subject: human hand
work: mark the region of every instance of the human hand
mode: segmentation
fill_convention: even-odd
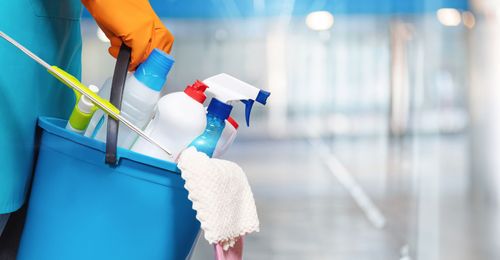
[[[147,0],[82,0],[82,2],[93,16],[99,26],[110,40],[111,45],[108,50],[111,55],[116,58],[118,54],[121,44],[124,43],[132,49],[130,66],[128,70],[133,70],[146,59],[154,48],[158,48],[163,51],[170,53],[174,41],[174,37],[168,29],[163,24],[155,13]]]

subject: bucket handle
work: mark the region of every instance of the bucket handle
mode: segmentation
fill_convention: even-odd
[[[120,49],[115,66],[112,82],[111,88],[110,101],[116,108],[121,109],[122,98],[129,65],[130,61],[131,53],[131,48],[122,43]],[[119,125],[119,121],[109,116],[108,117],[107,129],[106,144],[106,151],[105,160],[106,164],[112,165],[116,165],[118,161],[117,158],[117,144]]]

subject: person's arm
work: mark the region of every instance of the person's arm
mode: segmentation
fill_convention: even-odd
[[[82,0],[83,5],[85,6],[94,18],[99,26],[111,41],[111,46],[109,49],[109,53],[116,58],[118,54],[121,44],[124,43],[132,49],[131,62],[129,70],[134,70],[141,62],[145,60],[154,48],[158,48],[168,53],[170,52],[174,41],[174,37],[170,32],[162,23],[147,0]]]

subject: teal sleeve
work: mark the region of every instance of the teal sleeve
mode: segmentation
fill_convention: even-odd
[[[0,40],[0,55],[2,62],[0,69],[0,208],[0,214],[14,211],[21,207],[24,202],[35,164],[37,135],[36,128],[37,116],[44,115],[67,118],[74,104],[74,95],[72,91],[58,82],[40,66],[5,41]],[[59,66],[79,78],[81,74],[81,40],[80,25],[81,3],[77,0],[18,0],[14,1],[0,1],[0,28],[9,35],[51,64]]]

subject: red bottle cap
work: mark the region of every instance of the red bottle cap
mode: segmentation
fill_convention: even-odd
[[[192,85],[187,87],[184,91],[188,96],[192,97],[192,98],[200,103],[204,103],[205,99],[206,101],[206,95],[204,94],[205,90],[209,87],[202,82],[198,80]]]
[[[239,125],[238,124],[232,117],[228,117],[227,120],[235,129],[238,129]]]

